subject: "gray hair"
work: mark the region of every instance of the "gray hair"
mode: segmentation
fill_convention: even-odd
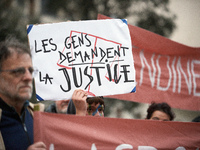
[[[3,62],[15,52],[19,54],[28,54],[31,58],[31,53],[29,47],[24,44],[19,42],[16,38],[12,37],[11,38],[7,38],[5,41],[1,42],[0,43],[0,70],[2,67]]]

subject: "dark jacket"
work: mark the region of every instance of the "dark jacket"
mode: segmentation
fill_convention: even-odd
[[[22,115],[20,117],[13,107],[11,107],[8,105],[0,98],[0,133],[1,131],[0,139],[2,134],[4,144],[6,149],[7,150],[26,150],[32,143],[33,145],[33,117],[28,109],[29,105],[29,103],[27,100],[25,103],[22,111]]]
[[[50,104],[47,108],[46,107],[44,111],[46,112],[57,113],[56,105],[54,101],[52,104]]]

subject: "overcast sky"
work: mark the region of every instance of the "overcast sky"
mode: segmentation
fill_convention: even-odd
[[[176,22],[177,28],[174,32],[170,38],[172,40],[185,45],[193,47],[200,47],[200,0],[170,0],[170,8],[172,12],[174,12],[177,16]]]

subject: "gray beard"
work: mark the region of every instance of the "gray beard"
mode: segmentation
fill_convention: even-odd
[[[12,85],[9,84],[9,82],[5,81],[4,78],[0,77],[1,78],[0,81],[0,91],[1,95],[3,95],[11,99],[16,102],[23,102],[30,99],[31,97],[31,93],[29,97],[23,97],[17,94],[12,94],[12,87],[13,89]],[[1,86],[2,85],[4,86]]]

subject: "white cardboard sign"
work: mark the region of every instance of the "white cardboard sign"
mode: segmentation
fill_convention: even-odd
[[[53,100],[70,99],[75,89],[81,89],[87,91],[90,96],[100,96],[120,94],[135,92],[135,88],[136,84],[135,79],[135,73],[130,34],[126,20],[116,19],[109,19],[107,20],[100,20],[80,21],[66,22],[47,24],[29,25],[27,28],[29,43],[33,58],[33,66],[37,68],[39,71],[35,78],[36,93],[39,100]]]

